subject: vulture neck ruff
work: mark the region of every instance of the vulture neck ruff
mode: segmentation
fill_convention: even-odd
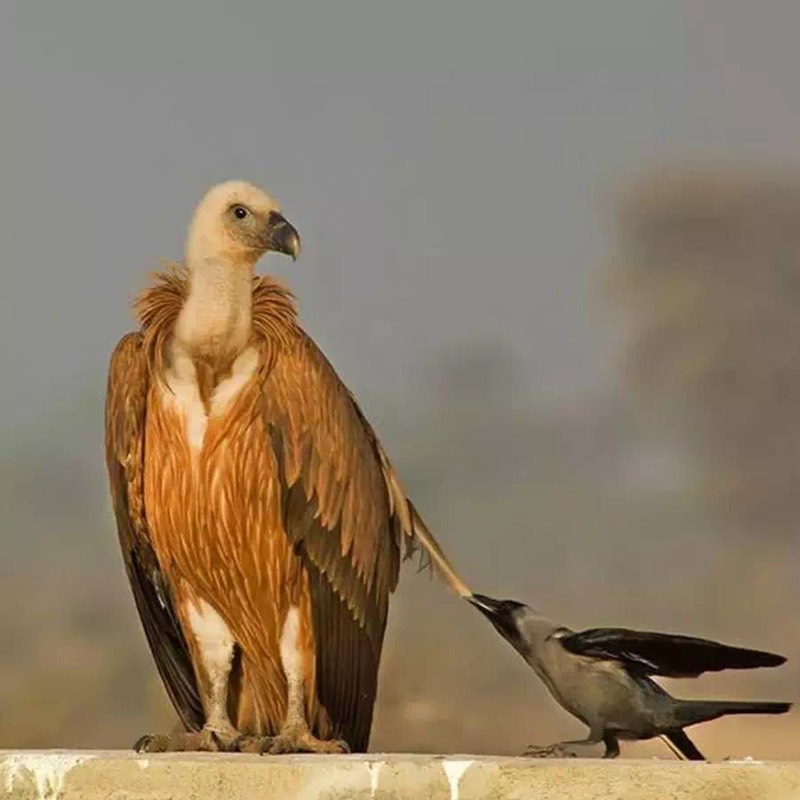
[[[134,302],[134,312],[142,327],[150,372],[157,379],[163,382],[168,360],[170,346],[173,342],[180,319],[191,298],[189,273],[182,265],[172,264],[165,271],[154,274],[152,283],[140,293]],[[280,349],[288,344],[296,334],[298,325],[295,300],[287,288],[270,276],[254,276],[247,271],[246,278],[250,285],[247,337],[240,351],[250,343],[264,351],[264,363],[271,364]],[[232,353],[227,356],[232,361],[238,353]],[[196,322],[202,323],[202,316]]]

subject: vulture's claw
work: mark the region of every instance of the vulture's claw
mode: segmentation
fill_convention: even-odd
[[[306,753],[329,754],[344,754],[352,752],[346,742],[342,740],[322,740],[315,737],[307,730],[288,728],[276,736],[245,736],[240,739],[238,748],[240,752],[272,755]]]
[[[179,732],[168,734],[147,734],[141,737],[135,742],[133,749],[140,753],[191,752],[219,752],[231,749],[227,742],[213,731],[206,729],[196,732]]]

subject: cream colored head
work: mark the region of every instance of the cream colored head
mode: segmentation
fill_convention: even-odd
[[[244,181],[229,181],[212,187],[197,206],[189,228],[186,246],[186,262],[190,270],[204,262],[252,268],[260,257],[268,251],[284,253],[296,260],[300,252],[300,239],[296,230],[283,216],[277,202],[258,187]]]

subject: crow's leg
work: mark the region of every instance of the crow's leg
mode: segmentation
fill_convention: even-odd
[[[616,735],[607,731],[603,734],[603,741],[606,748],[603,757],[607,759],[616,758],[620,753],[620,748],[618,739]]]
[[[526,748],[523,755],[529,757],[538,757],[542,758],[551,757],[575,757],[575,754],[571,752],[569,748],[576,746],[595,745],[604,740],[605,733],[602,728],[594,728],[589,731],[587,738],[580,740],[574,740],[558,742],[547,746],[539,746],[531,745]]]
[[[677,729],[664,734],[665,738],[688,760],[705,760],[704,756],[694,744],[685,732],[681,729]]]

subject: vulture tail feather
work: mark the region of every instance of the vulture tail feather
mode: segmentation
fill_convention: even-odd
[[[453,590],[457,594],[462,598],[471,596],[472,592],[451,565],[435,537],[425,524],[411,501],[407,501],[412,523],[413,535],[425,550],[420,557],[420,571],[435,566],[439,573]],[[408,549],[406,554],[408,558]]]

